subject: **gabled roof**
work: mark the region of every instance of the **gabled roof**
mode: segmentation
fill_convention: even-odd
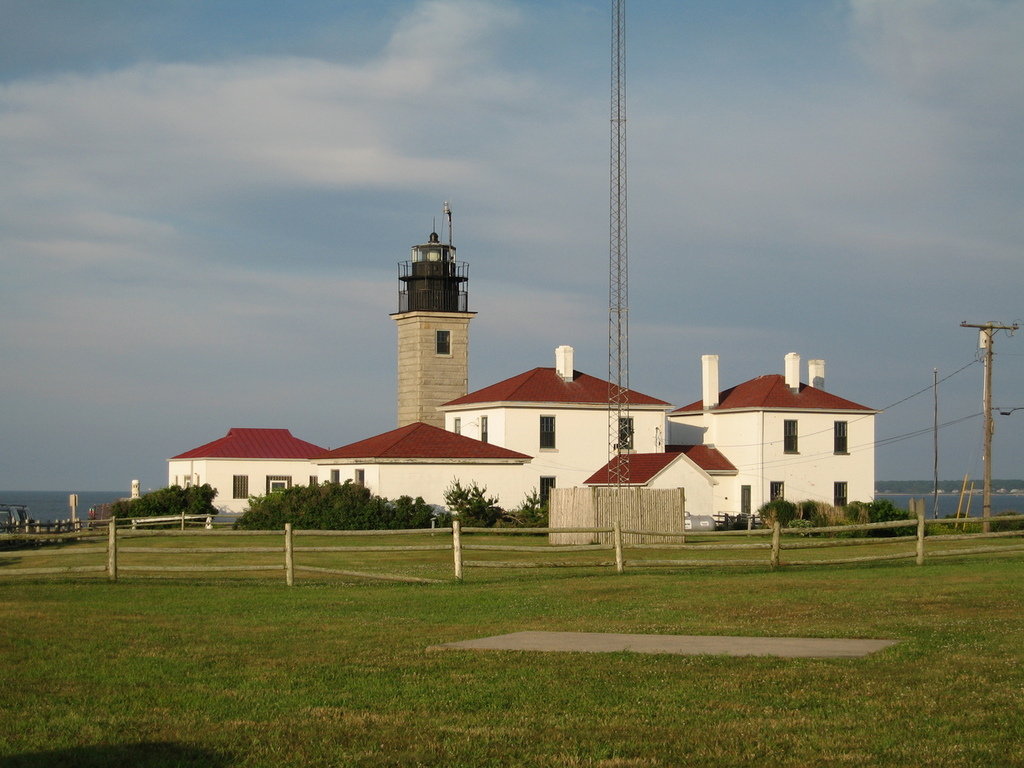
[[[323,452],[324,448],[294,437],[288,429],[230,428],[226,436],[173,457],[172,459],[228,458],[239,459],[306,459]]]
[[[628,460],[628,485],[644,485],[679,457],[679,454],[659,453],[637,453],[613,457],[609,462],[583,482],[584,485],[608,485],[611,481],[611,468],[620,466],[622,462]]]
[[[709,473],[734,473],[738,469],[717,449],[711,446],[699,445],[666,445],[666,453],[683,453],[700,468]]]
[[[772,374],[755,378],[723,391],[719,395],[719,404],[710,410],[715,411],[738,409],[822,410],[828,411],[847,410],[878,412],[873,409],[842,398],[820,389],[801,383],[798,392],[794,393],[786,384],[784,375]],[[669,415],[703,411],[703,402],[699,400],[695,402],[672,411]]]
[[[318,460],[335,459],[375,459],[379,460],[404,459],[531,460],[530,456],[464,436],[420,422],[416,422],[391,431],[322,453],[314,458]]]
[[[583,485],[608,485],[611,481],[611,470],[621,462],[628,459],[629,464],[628,485],[645,485],[675,461],[683,454],[702,470],[709,473],[736,473],[736,467],[715,448],[702,445],[669,445],[664,453],[638,453],[615,457],[591,476],[583,481]]]
[[[557,374],[555,369],[539,367],[445,403],[441,408],[486,403],[542,403],[607,405],[609,397],[609,382],[574,370],[572,382],[566,382]],[[669,403],[632,390],[627,390],[627,402],[631,405],[669,406]]]

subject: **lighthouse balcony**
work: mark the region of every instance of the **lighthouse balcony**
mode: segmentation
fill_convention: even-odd
[[[468,291],[452,287],[438,288],[423,288],[415,286],[401,289],[399,293],[399,313],[418,311],[449,312],[468,312]]]

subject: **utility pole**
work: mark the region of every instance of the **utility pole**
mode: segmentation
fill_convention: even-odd
[[[960,327],[979,329],[979,348],[985,349],[984,366],[983,403],[984,419],[984,441],[983,518],[983,532],[990,533],[991,506],[992,440],[994,432],[994,423],[992,411],[992,381],[994,354],[994,338],[996,331],[1005,330],[1011,334],[1019,328],[1018,324],[1004,325],[992,322],[981,324],[970,324],[964,321]]]

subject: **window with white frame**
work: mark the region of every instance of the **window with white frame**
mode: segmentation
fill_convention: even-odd
[[[618,447],[625,450],[632,450],[634,447],[634,422],[632,417],[619,417],[618,442]]]
[[[846,481],[836,481],[834,484],[834,499],[833,504],[837,507],[843,507],[847,505],[848,501],[848,485]]]
[[[834,454],[848,454],[847,421],[834,421]]]
[[[282,490],[292,487],[292,480],[291,476],[266,476],[266,493]]]
[[[784,420],[784,453],[798,453],[798,424],[797,420],[790,420]]]
[[[480,417],[480,440],[485,443],[489,442],[488,420],[488,416],[485,415]]]
[[[451,354],[451,332],[448,330],[437,330],[435,333],[435,351],[438,356],[447,356]]]
[[[539,416],[539,448],[544,449],[554,449],[556,446],[556,435],[555,431],[556,427],[555,416]]]
[[[784,481],[770,481],[769,496],[771,501],[784,498],[785,489],[784,489]]]
[[[541,504],[547,504],[549,500],[551,490],[556,486],[556,478],[553,476],[543,476],[539,478],[539,493]]]

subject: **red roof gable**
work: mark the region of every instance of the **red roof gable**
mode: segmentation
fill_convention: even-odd
[[[671,463],[678,458],[678,454],[662,453],[638,453],[613,457],[609,462],[587,479],[583,481],[583,485],[606,485],[610,483],[610,471],[613,466],[619,466],[621,462],[628,460],[628,484],[633,485],[644,485]]]
[[[704,445],[666,445],[666,452],[675,453],[683,453],[699,467],[707,472],[737,472],[736,467],[716,448]]]
[[[530,460],[530,456],[457,434],[420,422],[416,422],[400,428],[323,453],[315,459],[345,458],[350,459],[507,459]]]
[[[324,448],[296,438],[286,429],[238,428],[230,428],[226,436],[173,457],[172,459],[225,458],[244,459],[306,459],[323,452]]]
[[[628,471],[629,485],[645,485],[682,455],[686,455],[696,465],[707,472],[735,472],[736,468],[717,449],[702,445],[675,445],[667,447],[665,453],[640,453],[617,456],[583,482],[584,485],[606,485],[611,482],[610,477],[611,468],[621,461],[628,460],[629,466]]]
[[[441,407],[498,402],[587,404],[607,404],[609,383],[601,379],[576,371],[571,382],[563,381],[553,368],[536,368],[448,402]],[[670,403],[628,389],[627,402],[631,405],[643,405],[666,406]]]
[[[763,408],[793,410],[852,410],[873,412],[873,409],[831,394],[823,390],[801,383],[798,392],[795,393],[786,385],[784,375],[773,374],[758,377],[721,392],[719,396],[719,404],[711,410]],[[670,413],[677,414],[703,411],[703,402],[699,400]]]

